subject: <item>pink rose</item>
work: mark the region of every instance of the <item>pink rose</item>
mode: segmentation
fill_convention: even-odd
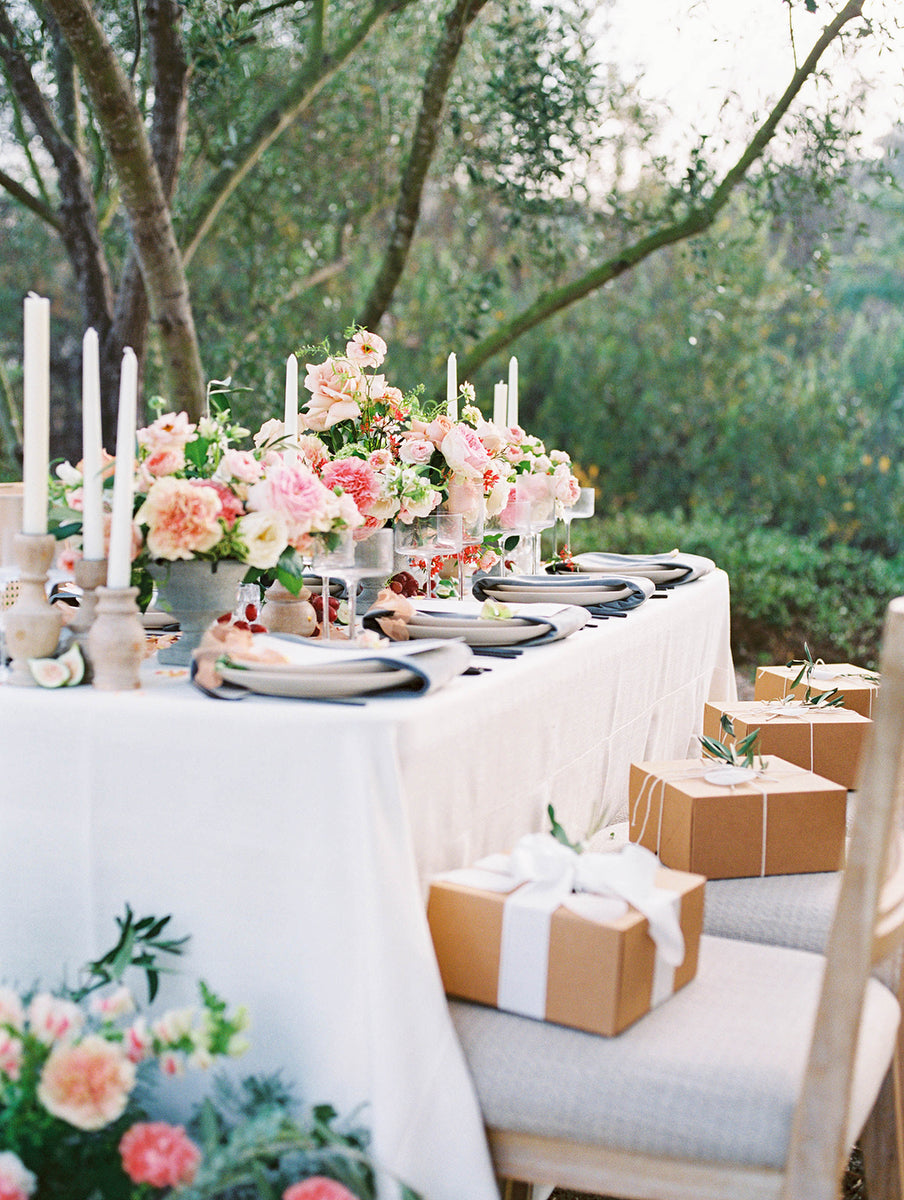
[[[439,448],[453,473],[473,479],[482,479],[484,471],[490,460],[486,450],[474,431],[468,426],[461,424],[453,427],[440,444]]]
[[[446,414],[441,414],[429,423],[424,431],[424,435],[438,447],[446,436],[450,433],[455,426],[451,419]]]
[[[325,465],[321,473],[321,477],[325,485],[331,489],[340,486],[345,493],[353,497],[359,512],[364,514],[379,496],[380,488],[373,467],[365,461],[355,457],[348,457],[342,459],[332,460]]]
[[[307,373],[304,385],[313,395],[300,415],[306,428],[317,431],[322,431],[345,419],[357,419],[360,415],[359,401],[363,384],[363,379],[357,366],[348,360],[331,358],[320,364],[306,364]]]
[[[230,448],[224,452],[218,472],[225,479],[233,479],[243,483],[251,484],[256,482],[261,478],[262,470],[261,464],[252,452]]]
[[[414,465],[421,465],[429,462],[435,450],[434,442],[415,436],[405,436],[399,447],[399,460]]]
[[[314,1176],[292,1185],[284,1191],[282,1200],[356,1200],[355,1196],[345,1186],[334,1180],[321,1176]]]
[[[43,1066],[37,1090],[38,1099],[47,1111],[79,1129],[92,1130],[103,1128],[122,1115],[135,1082],[136,1067],[126,1056],[121,1047],[97,1035],[90,1035],[75,1045],[60,1044],[55,1047]]]
[[[273,510],[285,518],[288,543],[301,551],[306,548],[308,535],[314,530],[328,529],[338,508],[338,498],[304,463],[283,460],[270,471],[264,479],[249,490],[247,506],[250,511]]]
[[[148,525],[147,544],[151,558],[170,560],[191,559],[195,553],[209,551],[222,539],[223,529],[219,521],[222,509],[221,499],[215,488],[172,477],[163,477],[152,485],[143,504],[135,515],[136,524]]]
[[[27,1200],[35,1191],[37,1187],[37,1178],[12,1151],[1,1151],[0,1156],[0,1200]]]
[[[183,469],[185,465],[185,456],[183,447],[179,445],[167,445],[154,450],[140,465],[140,469],[145,475],[156,478],[174,474]]]
[[[135,1184],[147,1183],[154,1187],[178,1187],[192,1182],[202,1157],[198,1148],[186,1135],[184,1128],[162,1122],[136,1123],[124,1134],[119,1146],[124,1171]]]
[[[375,471],[386,471],[393,463],[393,457],[391,452],[387,449],[380,448],[373,451],[369,454],[367,461]]]
[[[360,329],[346,345],[346,355],[349,360],[360,367],[377,367],[383,363],[387,350],[387,344],[378,335],[370,333]]]

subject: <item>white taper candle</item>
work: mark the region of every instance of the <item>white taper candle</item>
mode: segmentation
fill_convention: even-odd
[[[83,558],[92,561],[104,559],[101,407],[98,333],[90,327],[83,336],[82,386],[82,407],[83,535]]]
[[[507,409],[507,423],[509,427],[518,426],[518,362],[516,357],[512,356],[509,361]]]
[[[50,301],[29,292],[24,302],[23,471],[23,518],[22,531],[27,534],[43,535],[47,533],[49,453],[50,337]]]
[[[507,427],[507,385],[500,381],[495,385],[494,394],[493,422],[503,428]]]
[[[447,416],[454,421],[458,421],[458,397],[457,364],[456,354],[452,352],[448,355],[447,364]]]
[[[134,467],[137,403],[137,359],[131,347],[125,347],[123,354],[120,383],[111,535],[108,559],[107,584],[108,588],[124,588],[130,586],[134,487]]]

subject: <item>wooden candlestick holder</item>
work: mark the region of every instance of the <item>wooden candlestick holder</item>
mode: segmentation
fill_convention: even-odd
[[[28,665],[29,659],[50,657],[57,650],[62,624],[61,614],[48,600],[46,589],[49,568],[53,559],[56,542],[52,535],[18,533],[13,538],[15,555],[19,568],[19,597],[6,616],[6,635],[11,661],[11,671],[8,682],[20,686],[37,686]]]
[[[100,585],[96,590],[96,614],[87,638],[87,649],[93,672],[92,685],[99,690],[130,690],[140,687],[139,670],[144,657],[145,633],[139,615],[136,600],[138,589],[133,587],[123,588],[110,588]]]

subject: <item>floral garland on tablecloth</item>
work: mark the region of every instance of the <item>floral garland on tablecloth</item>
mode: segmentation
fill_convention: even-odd
[[[186,941],[164,936],[170,918],[136,917],[127,906],[124,918],[117,918],[120,935],[115,947],[82,969],[80,986],[22,992],[0,985],[0,1200],[141,1200],[178,1193],[181,1200],[207,1200],[230,1193],[295,1200],[375,1200],[377,1168],[367,1152],[369,1133],[349,1122],[339,1124],[331,1105],[316,1105],[301,1119],[294,1117],[292,1095],[279,1078],[248,1077],[239,1085],[216,1079],[213,1098],[204,1099],[188,1128],[149,1118],[144,1106],[154,1076],[177,1076],[241,1054],[247,1049],[248,1014],[242,1007],[230,1012],[225,1002],[201,981],[199,1007],[167,1010],[153,1020],[139,1012],[133,992],[121,980],[127,969],[137,966],[147,977],[149,1003],[155,998],[161,970],[159,955],[179,955]],[[418,1200],[414,1192],[400,1184],[402,1200]]]
[[[154,402],[158,417],[137,434],[133,552],[134,580],[147,596],[151,586],[142,571],[149,561],[233,559],[249,565],[249,579],[278,580],[297,593],[303,576],[303,559],[321,539],[329,548],[339,532],[349,528],[365,531],[427,515],[452,498],[464,510],[483,501],[487,516],[498,516],[516,497],[534,502],[551,499],[565,508],[576,501],[580,488],[567,452],[550,449],[518,426],[505,427],[485,419],[476,404],[473,386],[461,384],[461,418],[453,421],[444,410],[424,410],[417,390],[404,394],[379,372],[387,353],[386,343],[375,334],[358,329],[350,331],[344,354],[334,355],[322,344],[323,361],[307,363],[304,385],[311,395],[298,415],[298,435],[287,437],[282,420],[267,420],[247,445],[250,432],[232,421],[228,408],[216,408],[216,397],[227,385],[210,385],[208,416],[193,424],[184,413],[164,412],[164,401]],[[51,528],[59,539],[78,539],[81,529],[82,465],[63,462],[51,482]],[[498,557],[490,543],[463,552],[469,570],[490,568]],[[59,565],[70,570],[81,551],[70,541]],[[106,532],[109,537],[111,477],[104,488]]]

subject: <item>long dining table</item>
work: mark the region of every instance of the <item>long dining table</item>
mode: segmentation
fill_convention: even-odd
[[[478,1106],[448,1015],[426,923],[424,900],[430,876],[511,846],[519,836],[545,828],[549,803],[573,838],[625,816],[630,761],[682,757],[692,750],[706,699],[734,699],[727,576],[719,570],[658,595],[625,617],[596,620],[563,641],[527,648],[515,658],[474,658],[483,669],[422,698],[373,698],[360,707],[255,696],[233,703],[202,696],[179,670],[148,666],[140,689],[128,692],[0,686],[0,984],[53,984],[114,943],[114,919],[128,903],[137,914],[172,914],[172,931],[192,936],[179,974],[165,977],[158,1008],[189,1001],[197,978],[252,1012],[251,1051],[232,1068],[235,1075],[279,1071],[305,1102],[329,1102],[371,1126],[375,1158],[430,1200],[490,1200],[497,1195]],[[179,1114],[202,1084],[167,1080],[159,1092],[160,1106]]]

